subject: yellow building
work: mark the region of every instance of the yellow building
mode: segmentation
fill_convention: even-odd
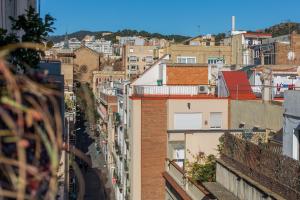
[[[174,63],[190,63],[188,64],[194,63],[215,64],[219,62],[221,62],[225,64],[232,64],[232,57],[231,46],[209,46],[193,45],[175,44],[171,44],[171,45],[167,47],[162,51],[161,49],[159,52],[159,56],[161,56],[161,54],[167,54],[171,55],[171,62]]]

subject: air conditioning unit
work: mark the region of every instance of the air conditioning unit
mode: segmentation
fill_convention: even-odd
[[[206,93],[207,91],[207,87],[205,86],[200,86],[199,88],[199,92],[202,93]]]

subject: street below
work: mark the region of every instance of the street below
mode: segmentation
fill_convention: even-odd
[[[76,161],[81,170],[81,172],[84,178],[85,185],[85,189],[84,200],[105,200],[107,199],[105,193],[104,185],[102,183],[100,179],[100,173],[98,169],[95,169],[91,167],[93,166],[88,166],[85,162],[78,158],[77,157]],[[94,143],[93,139],[88,135],[87,128],[87,123],[85,119],[84,118],[84,114],[83,112],[79,110],[78,115],[76,119],[76,129],[77,131],[75,132],[76,136],[76,147],[84,153],[87,154],[88,152],[88,147]]]

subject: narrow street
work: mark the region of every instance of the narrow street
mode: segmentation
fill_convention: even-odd
[[[89,166],[79,159],[75,159],[80,168],[83,176],[84,178],[85,185],[85,189],[84,200],[103,200],[107,199],[104,190],[105,192],[104,187],[101,182],[99,174],[98,169],[94,169]],[[86,130],[86,122],[84,119],[84,113],[80,111],[77,116],[76,119],[76,147],[84,153],[86,154],[88,152],[88,148],[92,143],[93,145],[93,139],[90,138]]]

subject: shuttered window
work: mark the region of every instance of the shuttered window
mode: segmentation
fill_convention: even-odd
[[[201,129],[202,127],[202,113],[175,113],[174,118],[174,129],[179,130],[194,130]]]
[[[211,113],[210,114],[210,128],[217,129],[222,127],[222,113],[220,112],[213,112]]]

